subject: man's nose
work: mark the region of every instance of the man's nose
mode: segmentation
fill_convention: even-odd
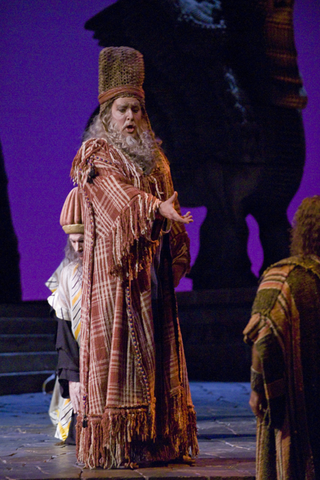
[[[127,117],[128,119],[132,119],[133,117],[133,113],[131,109],[129,108],[127,111]]]
[[[76,242],[75,247],[75,251],[77,252],[81,252],[83,249],[83,245],[80,243]]]

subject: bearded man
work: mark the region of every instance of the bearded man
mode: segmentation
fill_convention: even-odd
[[[84,245],[81,334],[80,376],[82,403],[77,425],[77,459],[90,468],[132,467],[137,464],[186,458],[197,454],[196,417],[191,398],[174,291],[180,279],[189,269],[189,240],[183,224],[193,221],[190,212],[181,217],[176,193],[173,188],[169,165],[152,132],[145,108],[143,87],[144,67],[142,54],[128,47],[109,47],[102,50],[99,57],[99,91],[100,113],[88,130],[85,140],[73,161],[71,176],[83,195],[84,207],[85,241]]]
[[[252,316],[244,332],[246,342],[252,345],[251,392],[250,405],[257,418],[257,480],[312,480],[320,478],[320,420],[319,411],[320,381],[320,195],[304,199],[296,212],[292,229],[291,250],[292,256],[273,265],[266,270],[262,278],[252,309]]]
[[[56,349],[58,354],[57,376],[50,405],[49,414],[52,422],[56,427],[55,437],[68,444],[75,444],[76,436],[75,432],[76,418],[80,402],[79,361],[79,351],[81,340],[81,303],[82,281],[82,267],[84,232],[84,226],[82,220],[82,206],[77,186],[68,195],[64,203],[60,217],[60,223],[64,231],[68,236],[67,244],[65,250],[65,257],[57,269],[45,284],[53,292],[47,299],[52,309],[52,313],[57,321]]]

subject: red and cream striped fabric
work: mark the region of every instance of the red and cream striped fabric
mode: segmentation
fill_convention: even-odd
[[[91,139],[83,144],[73,163],[72,176],[79,185],[85,204],[85,236],[83,268],[80,374],[83,403],[77,426],[77,458],[91,468],[100,466],[107,468],[122,466],[134,461],[170,460],[190,453],[197,454],[196,421],[190,393],[172,280],[172,263],[176,262],[189,268],[189,240],[183,224],[166,225],[163,218],[157,214],[160,201],[168,199],[174,192],[168,163],[163,154],[151,174],[145,175],[121,152],[101,139]],[[151,271],[155,259],[159,253],[162,245],[159,278],[161,297],[156,304],[160,315],[153,316],[151,292]],[[93,181],[87,182],[89,172]]]

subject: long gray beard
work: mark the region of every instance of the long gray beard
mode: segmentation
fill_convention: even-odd
[[[112,122],[109,123],[107,132],[98,114],[97,115],[83,136],[83,142],[91,138],[103,138],[116,147],[124,151],[125,154],[130,158],[132,162],[140,167],[145,175],[149,175],[156,165],[159,154],[158,144],[148,130],[144,131],[138,130],[138,139],[128,136],[126,137],[121,134]]]
[[[75,251],[70,241],[69,236],[64,250],[65,252],[65,257],[70,263],[73,262],[77,262],[79,265],[79,269],[80,267],[82,272],[82,262],[83,264],[82,258],[79,257],[79,253]]]

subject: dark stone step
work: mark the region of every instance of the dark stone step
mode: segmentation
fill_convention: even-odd
[[[46,351],[51,352],[55,351],[55,334],[29,334],[25,335],[17,334],[0,334],[0,353],[23,352],[44,352]]]
[[[192,380],[201,378],[204,381],[208,381],[227,382],[235,378],[240,382],[250,382],[251,350],[249,346],[243,343],[227,344],[222,344],[202,345],[185,343],[185,352],[189,379]]]
[[[56,369],[57,361],[57,354],[54,350],[53,352],[21,353],[0,353],[0,373],[3,374],[18,372],[45,371],[50,370],[54,371]]]
[[[13,395],[27,393],[36,393],[42,391],[42,386],[44,382],[50,375],[55,372],[52,370],[45,370],[41,371],[19,372],[8,374],[0,374],[0,395]]]
[[[230,382],[249,381],[251,358],[251,350],[243,341],[243,330],[249,321],[252,305],[256,292],[256,287],[251,288],[243,288],[181,292],[177,292],[179,315],[189,376],[191,380],[202,381],[226,381]],[[23,302],[18,305],[0,305],[0,330],[0,334],[11,335],[25,335],[48,334],[54,335],[56,331],[56,321],[50,318],[50,310],[46,301],[39,302]],[[40,366],[35,360],[35,366],[27,369],[38,371],[45,369],[53,371],[56,367],[54,359],[50,367]],[[27,361],[17,357],[16,365],[10,371],[19,371],[20,363]],[[45,349],[40,346],[39,351]],[[4,358],[0,358],[2,364]]]
[[[9,317],[0,317],[0,335],[5,334],[27,335],[32,334],[55,334],[57,326],[57,321],[48,317],[23,317],[21,316],[17,318]]]
[[[27,301],[14,304],[0,304],[0,317],[49,317],[50,313],[50,307],[47,301],[43,300],[44,301]]]
[[[195,290],[184,292],[177,292],[177,298],[179,307],[188,307],[194,306],[197,308],[205,306],[223,306],[223,307],[235,305],[242,305],[243,306],[252,305],[257,289],[256,287],[243,287],[243,288],[208,290]]]

